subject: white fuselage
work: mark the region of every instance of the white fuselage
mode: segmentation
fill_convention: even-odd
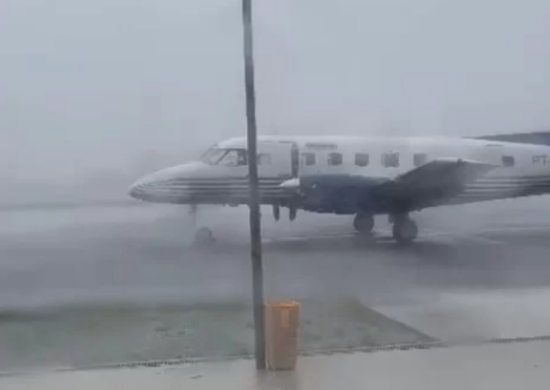
[[[351,137],[258,137],[258,163],[261,202],[265,204],[284,204],[285,194],[280,185],[290,178],[305,175],[357,175],[367,177],[392,179],[434,159],[447,158],[469,159],[498,166],[468,185],[459,193],[440,204],[454,204],[512,197],[550,193],[550,147],[546,146],[457,138]],[[248,197],[248,174],[246,138],[236,138],[221,142],[206,152],[201,160],[165,169],[142,178],[130,188],[130,196],[151,202],[185,204],[246,204]]]

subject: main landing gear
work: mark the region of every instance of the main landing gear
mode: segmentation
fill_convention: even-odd
[[[408,214],[393,216],[393,227],[392,231],[394,239],[400,244],[408,244],[417,238],[418,232],[418,227],[414,220],[410,218]]]
[[[374,227],[374,219],[373,215],[365,213],[358,213],[355,217],[353,223],[353,225],[356,231],[365,234],[371,234]]]
[[[410,243],[416,239],[418,234],[418,228],[414,220],[410,218],[408,214],[402,214],[398,215],[390,215],[390,221],[393,225],[392,231],[394,239],[400,244],[406,244]],[[374,218],[371,214],[359,212],[354,218],[353,225],[356,231],[363,234],[371,234],[374,227]]]

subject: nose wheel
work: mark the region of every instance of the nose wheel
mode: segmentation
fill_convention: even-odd
[[[414,220],[413,220],[407,215],[402,216],[397,216],[393,217],[393,236],[396,241],[400,244],[409,244],[417,238],[418,232],[418,227]]]
[[[197,205],[193,204],[189,207],[189,213],[191,220],[192,227],[196,229],[193,240],[193,246],[204,247],[212,245],[216,243],[216,240],[213,232],[211,228],[205,227],[201,227],[196,230],[197,222],[197,217],[198,209]]]
[[[216,240],[212,230],[209,228],[204,227],[197,230],[194,237],[193,244],[196,246],[203,247],[215,244]]]

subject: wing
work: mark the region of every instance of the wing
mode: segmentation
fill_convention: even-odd
[[[408,210],[416,210],[440,204],[460,193],[466,185],[473,182],[497,166],[472,160],[449,158],[434,160],[398,176],[395,180],[381,184],[373,190],[374,197],[381,200],[385,199],[394,206]]]
[[[406,212],[442,204],[462,191],[466,186],[496,166],[472,160],[450,158],[448,159],[437,159],[402,174],[394,179],[367,177],[355,175],[318,175],[302,176],[298,179],[290,180],[280,185],[288,191],[294,191],[297,195],[295,199],[302,208],[309,211],[333,213],[351,214],[361,210],[371,210],[378,213]]]

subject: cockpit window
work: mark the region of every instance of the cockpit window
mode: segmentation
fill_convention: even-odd
[[[247,156],[245,150],[232,149],[228,150],[224,157],[221,160],[219,164],[227,166],[239,166],[247,164]]]
[[[207,164],[212,165],[217,165],[218,163],[221,159],[227,152],[227,150],[223,149],[216,148],[212,148],[205,152],[201,158],[201,161]]]
[[[239,166],[247,165],[247,153],[245,149],[228,149],[212,148],[204,154],[200,160],[207,164],[212,165]]]

